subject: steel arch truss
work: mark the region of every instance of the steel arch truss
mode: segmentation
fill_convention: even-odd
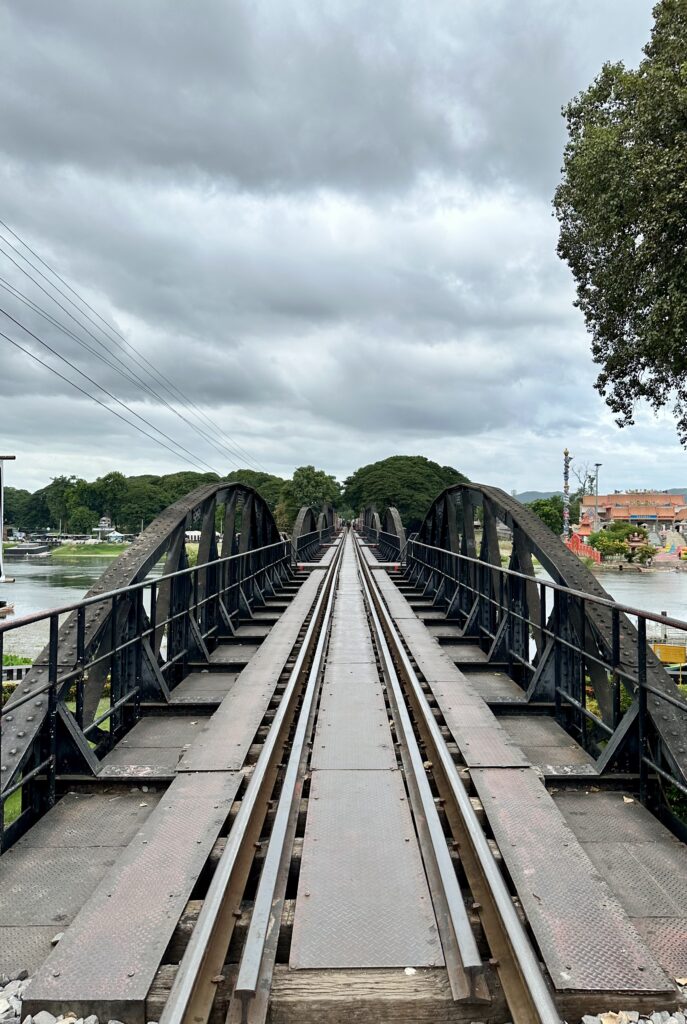
[[[682,781],[687,777],[686,708],[673,682],[647,644],[642,625],[637,629],[623,612],[592,600],[613,601],[587,567],[525,506],[498,488],[471,483],[454,485],[440,494],[431,506],[416,538],[408,542],[406,572],[450,619],[459,622],[465,637],[474,637],[494,665],[509,672],[525,690],[526,699],[555,703],[558,718],[596,758],[599,771],[619,763],[636,766],[646,776],[646,763],[665,767],[672,776]],[[551,587],[535,576],[533,558],[538,561],[558,587]],[[510,543],[510,554],[502,558]]]
[[[366,539],[377,546],[383,560],[398,562],[404,556],[407,542],[406,535],[399,512],[395,507],[390,506],[385,510],[383,522],[374,506],[368,506],[362,512],[358,522]]]
[[[293,558],[295,562],[306,562],[311,560],[322,544],[328,543],[333,537],[338,524],[338,517],[332,505],[327,503],[323,505],[319,513],[313,508],[309,506],[303,506],[299,511],[291,535],[291,539]]]
[[[0,759],[0,792],[6,793],[36,775],[52,778],[53,797],[56,772],[98,772],[100,755],[137,720],[141,700],[167,701],[190,660],[206,657],[216,635],[232,635],[239,617],[248,617],[291,573],[290,547],[280,534],[269,507],[256,490],[240,483],[205,484],[167,508],[105,572],[61,625],[57,613],[42,613],[50,622],[50,641],[2,709],[2,747]],[[190,567],[185,537],[188,530],[199,531],[196,566]],[[107,692],[109,708],[105,716],[98,714],[98,704]],[[217,521],[223,522],[221,552],[217,540]],[[149,574],[162,561],[162,574]],[[109,732],[99,727],[107,716]]]

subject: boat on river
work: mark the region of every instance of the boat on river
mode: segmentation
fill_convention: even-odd
[[[0,600],[0,619],[5,617],[14,613],[14,605],[8,602],[9,601]]]

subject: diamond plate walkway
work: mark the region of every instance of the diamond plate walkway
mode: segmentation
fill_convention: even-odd
[[[380,568],[375,576],[400,633],[428,685],[469,774],[557,993],[607,993],[606,998],[647,993],[670,993],[674,986],[666,971],[666,964],[636,929],[617,894],[596,869],[596,863],[581,844],[519,745],[558,744],[577,747],[552,720],[497,718],[455,661],[451,646],[441,642],[420,621],[389,575]],[[674,902],[670,910],[675,916],[682,911]]]
[[[357,571],[352,539],[348,536],[341,570],[312,757],[312,781],[290,955],[290,968],[354,968],[429,967],[443,964],[443,956],[427,882],[401,776],[398,768]]]

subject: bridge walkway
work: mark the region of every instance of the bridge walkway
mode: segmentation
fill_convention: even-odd
[[[33,974],[25,1011],[77,1012],[137,1024],[159,1019],[190,955],[219,876],[233,855],[237,874],[228,890],[228,946],[215,966],[210,1020],[218,1024],[237,1008],[231,993],[259,895],[293,728],[279,716],[300,705],[290,686],[341,546],[331,545],[320,562],[303,565],[298,581],[192,664],[169,704],[147,704],[144,716],[104,760],[96,780],[61,783],[74,788],[0,860],[0,893],[12,914],[0,917],[0,971],[28,967]],[[269,1014],[283,1024],[364,1020],[496,1024],[510,1018],[498,981],[506,957],[497,951],[458,818],[415,706],[406,691],[426,772],[481,957],[489,1002],[457,1001],[449,983],[450,956],[439,924],[443,910],[432,876],[399,739],[399,725],[351,535],[346,534],[313,715],[312,748],[295,806],[297,819],[277,925]],[[503,667],[428,606],[425,599],[363,545],[363,559],[427,702],[509,890],[509,899],[540,957],[561,1017],[623,1006],[649,1010],[677,1005],[676,977],[687,977],[685,849],[622,788],[597,776],[586,754],[556,722],[548,705],[527,705]],[[275,754],[259,791],[255,820],[245,816],[269,743]],[[250,822],[237,847],[237,823]],[[65,934],[50,953],[49,942],[59,930]]]
[[[660,971],[668,980],[687,977],[687,848],[623,787],[622,778],[599,777],[587,752],[555,721],[553,705],[527,705],[521,688],[502,671],[494,672],[481,648],[473,641],[462,638],[458,627],[430,608],[423,594],[379,569],[375,573],[400,631],[444,718],[459,759],[469,770],[470,779],[554,981],[559,975],[565,989],[590,979],[594,985],[623,977],[630,988],[660,983]],[[515,744],[525,763],[516,772],[504,770],[503,755]],[[615,926],[621,958],[613,962],[611,930]],[[578,948],[570,944],[577,933]]]

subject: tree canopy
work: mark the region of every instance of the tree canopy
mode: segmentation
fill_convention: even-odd
[[[321,470],[317,470],[313,465],[306,465],[295,470],[291,481],[286,481],[283,485],[275,512],[275,517],[280,528],[289,531],[292,527],[299,510],[303,506],[312,506],[318,510],[325,503],[337,504],[341,494],[341,487],[334,477]]]
[[[563,534],[563,497],[557,494],[545,499],[538,499],[525,505],[532,511],[557,535]],[[571,496],[570,501],[570,523],[576,523],[579,518],[580,504],[579,497]]]
[[[407,531],[418,530],[433,501],[442,490],[456,483],[467,482],[467,477],[450,466],[442,466],[421,456],[393,456],[384,460],[360,468],[344,482],[342,502],[356,513],[369,505],[374,505],[381,514],[388,506],[396,506]]]
[[[596,385],[622,426],[632,424],[636,403],[643,398],[657,410],[672,403],[680,440],[687,445],[687,121],[687,12],[684,0],[661,0],[654,8],[655,23],[638,70],[627,70],[622,63],[606,63],[592,85],[564,107],[569,135],[564,157],[563,178],[553,201],[560,224],[559,255],[569,263],[577,284],[577,301],[591,333],[593,360],[602,367]]]

